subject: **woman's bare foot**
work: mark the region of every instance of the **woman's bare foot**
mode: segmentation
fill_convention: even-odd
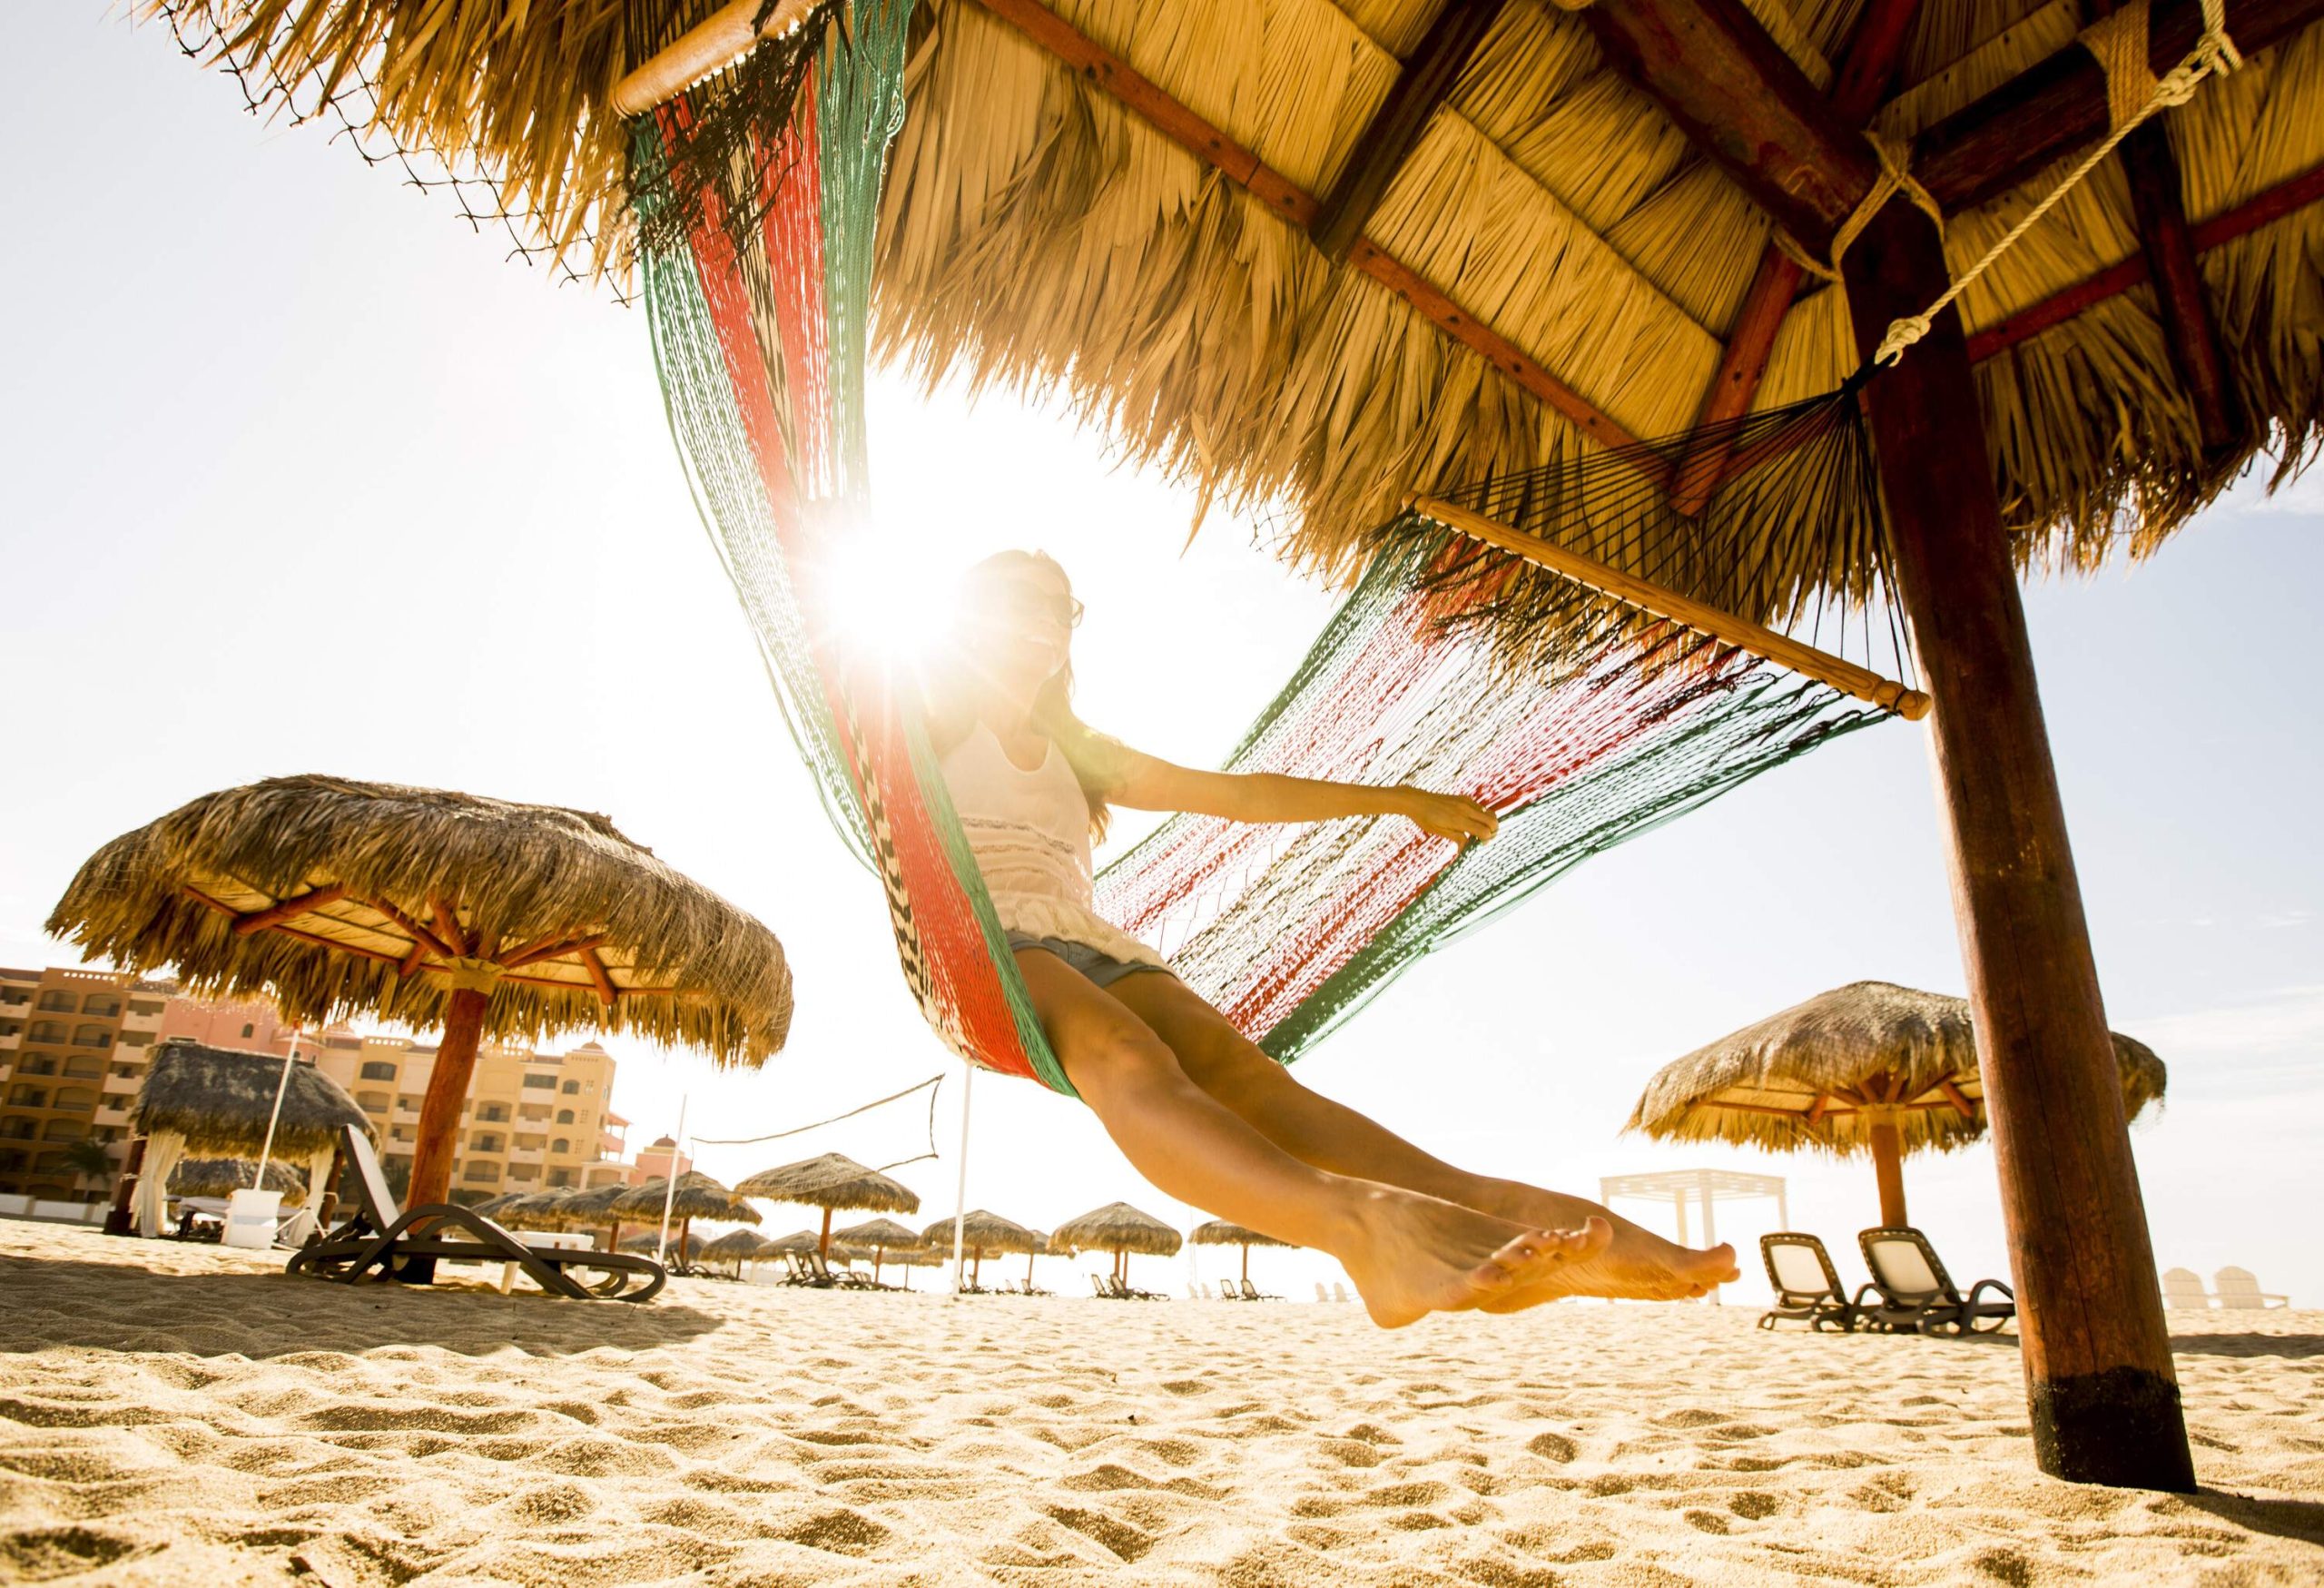
[[[1400,1327],[1432,1311],[1479,1308],[1505,1312],[1531,1303],[1516,1300],[1520,1295],[1541,1288],[1543,1301],[1568,1291],[1554,1287],[1562,1269],[1597,1258],[1614,1234],[1607,1220],[1592,1218],[1581,1230],[1532,1229],[1424,1195],[1381,1186],[1359,1208],[1358,1239],[1349,1250],[1335,1253],[1351,1276],[1373,1319],[1384,1327]]]
[[[1719,1284],[1739,1278],[1732,1247],[1726,1244],[1709,1248],[1691,1248],[1673,1243],[1626,1219],[1614,1218],[1610,1240],[1590,1259],[1569,1264],[1532,1284],[1479,1304],[1485,1311],[1513,1311],[1566,1296],[1656,1300],[1689,1299],[1705,1295]]]

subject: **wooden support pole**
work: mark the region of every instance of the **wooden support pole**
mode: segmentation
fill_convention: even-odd
[[[475,988],[460,988],[450,994],[445,1024],[418,1122],[408,1200],[409,1207],[448,1201],[460,1116],[475,1066],[489,996]]]
[[[1318,249],[1335,264],[1344,262],[1437,109],[1447,100],[1474,52],[1503,8],[1504,0],[1447,0],[1356,143],[1324,199],[1309,232]]]
[[[1418,497],[1409,504],[1420,515],[1647,612],[1765,658],[1848,695],[1915,720],[1929,713],[1930,696],[1813,646],[1607,566],[1475,512],[1433,498]]]
[[[1868,1122],[1868,1138],[1877,1181],[1881,1227],[1894,1228],[1909,1228],[1901,1165],[1902,1152],[1900,1126],[1893,1114],[1882,1112]]]
[[[132,1202],[136,1183],[143,1170],[148,1139],[142,1135],[133,1139],[126,1155],[123,1172],[117,1179],[103,1226],[105,1234],[125,1236],[132,1233]]]
[[[1983,418],[1957,311],[1947,310],[1897,368],[1872,380],[1864,392],[1880,467],[1896,585],[1935,706],[1931,737],[1958,923],[2015,1284],[2036,1457],[2044,1471],[2071,1480],[2188,1492],[2194,1480],[2114,1060],[2037,690],[2015,572],[1988,460]],[[1897,316],[1919,312],[1949,281],[1936,227],[1911,203],[1890,202],[1846,255],[1844,271],[1857,345],[1868,356]]]

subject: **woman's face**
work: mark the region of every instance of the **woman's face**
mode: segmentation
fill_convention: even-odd
[[[997,688],[1029,700],[1069,661],[1071,633],[1081,609],[1060,575],[1038,563],[989,573],[973,583],[963,609],[964,637],[980,667]]]

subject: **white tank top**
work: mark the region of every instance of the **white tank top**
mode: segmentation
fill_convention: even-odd
[[[1029,772],[1010,760],[993,731],[980,721],[940,763],[952,803],[1004,930],[1026,936],[1053,938],[1090,947],[1127,962],[1162,964],[1161,956],[1098,916],[1093,908],[1093,874],[1088,802],[1061,749],[1049,740],[1040,767]]]

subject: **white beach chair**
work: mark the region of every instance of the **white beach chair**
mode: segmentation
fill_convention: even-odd
[[[1349,1302],[1352,1298],[1343,1285],[1334,1281],[1332,1287],[1334,1302],[1344,1304]]]
[[[2213,1277],[2219,1305],[2222,1309],[2250,1310],[2289,1307],[2288,1297],[2262,1292],[2254,1275],[2247,1270],[2232,1266],[2219,1269]]]
[[[2175,1267],[2164,1272],[2162,1277],[2162,1296],[2166,1308],[2177,1310],[2207,1310],[2212,1306],[2213,1298],[2204,1287],[2201,1277],[2192,1271]]]

